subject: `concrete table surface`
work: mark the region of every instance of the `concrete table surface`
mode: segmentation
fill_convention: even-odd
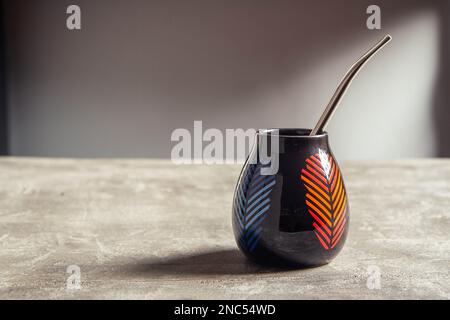
[[[342,164],[351,208],[351,226],[346,245],[340,254],[331,264],[317,268],[298,270],[281,270],[258,266],[247,261],[237,249],[231,229],[231,207],[233,191],[241,165],[173,165],[169,161],[149,160],[83,160],[0,157],[0,298],[5,299],[82,299],[86,298],[141,299],[248,299],[387,298],[450,299],[450,160],[416,160],[373,162],[347,162]],[[66,287],[73,279],[67,268],[73,265],[80,267],[80,288]]]

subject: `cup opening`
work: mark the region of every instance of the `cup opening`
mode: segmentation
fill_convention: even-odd
[[[270,134],[275,136],[293,138],[315,138],[324,137],[328,135],[325,131],[312,136],[308,135],[311,133],[312,129],[298,128],[272,128],[270,129],[262,129],[258,130],[258,134],[266,135]]]

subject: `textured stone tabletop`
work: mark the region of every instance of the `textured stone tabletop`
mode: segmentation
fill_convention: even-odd
[[[416,160],[380,162],[344,162],[342,167],[346,182],[351,209],[351,226],[346,245],[338,257],[329,265],[312,269],[294,270],[280,270],[257,266],[247,261],[237,250],[231,228],[231,207],[233,191],[241,166],[200,165],[176,166],[167,161],[137,160],[90,160],[15,158],[0,158],[0,299],[24,299],[132,298],[159,299],[191,298],[222,299],[256,298],[271,299],[361,298],[378,299],[383,298],[450,299],[450,160]],[[80,267],[81,285],[79,289],[66,287],[71,264]]]

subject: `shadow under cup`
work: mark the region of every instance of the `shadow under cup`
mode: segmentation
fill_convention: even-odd
[[[240,250],[249,258],[258,263],[269,265],[309,267],[327,264],[339,253],[345,242],[349,225],[349,205],[342,175],[338,165],[330,149],[327,132],[309,137],[310,129],[272,129],[258,131],[255,143],[243,167],[235,190],[232,210],[234,234]]]

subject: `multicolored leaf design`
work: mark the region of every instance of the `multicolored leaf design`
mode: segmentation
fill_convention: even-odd
[[[313,225],[315,235],[323,247],[327,250],[333,249],[339,242],[345,230],[348,219],[348,209],[346,193],[339,167],[332,156],[323,151],[319,151],[319,153],[315,154],[307,159],[304,167],[301,171],[301,178],[307,191],[305,200],[308,207],[308,211],[314,220]]]
[[[275,184],[276,175],[261,175],[261,165],[250,164],[243,173],[240,182],[236,191],[233,208],[234,214],[234,224],[237,231],[239,244],[242,248],[251,252],[255,249],[258,244],[262,230],[261,225],[265,218],[271,205],[271,200],[270,195]]]

